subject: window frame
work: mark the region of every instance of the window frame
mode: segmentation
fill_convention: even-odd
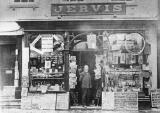
[[[29,2],[31,0],[26,0],[27,2],[22,2],[22,0],[19,0],[19,2],[17,2],[14,0],[10,0],[9,7],[12,8],[38,8],[39,6],[39,0],[33,0],[33,2]]]

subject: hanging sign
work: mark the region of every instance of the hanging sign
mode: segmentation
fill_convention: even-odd
[[[151,99],[152,107],[160,107],[160,89],[152,91],[151,92]]]
[[[126,11],[126,4],[124,3],[85,3],[81,4],[52,4],[51,9],[51,15],[54,16],[60,16],[58,15],[65,16],[78,16],[85,15],[83,16],[90,15],[114,15],[112,14],[124,15]]]

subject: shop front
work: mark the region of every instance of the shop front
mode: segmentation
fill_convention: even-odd
[[[96,20],[92,21],[77,21],[35,22],[19,22],[20,25],[24,27],[26,34],[23,39],[25,43],[21,44],[24,48],[22,53],[24,61],[29,61],[29,65],[24,63],[22,67],[23,72],[29,72],[29,76],[22,76],[22,100],[21,107],[24,109],[82,109],[92,109],[115,110],[134,110],[151,108],[151,98],[150,93],[153,86],[153,78],[154,74],[152,66],[154,67],[152,60],[155,56],[153,51],[156,38],[155,21],[107,21]],[[90,82],[92,87],[89,87],[89,92],[84,96],[81,78],[85,65],[89,66],[88,72],[90,75]],[[86,105],[82,102],[82,98],[87,99]],[[33,26],[25,26],[30,24]]]
[[[7,43],[2,45],[0,40],[0,49],[2,54],[0,58],[1,65],[1,77],[3,85],[21,87],[21,109],[54,109],[58,110],[79,109],[91,109],[114,110],[132,110],[147,109],[153,107],[151,103],[151,97],[153,89],[157,89],[157,19],[158,11],[157,0],[149,1],[151,0],[106,0],[108,1],[101,0],[97,1],[85,0],[52,0],[48,2],[35,0],[31,1],[23,1],[11,0],[9,4],[5,3],[4,5],[8,6],[3,16],[2,20],[15,21],[24,29],[24,34],[19,34],[19,29],[11,30],[15,32],[3,32],[1,36],[2,41]],[[0,30],[4,30],[5,26],[2,26]],[[8,37],[3,33],[10,34]],[[157,90],[153,93],[159,94]],[[159,97],[154,95],[154,99]],[[12,91],[8,89],[5,91]]]

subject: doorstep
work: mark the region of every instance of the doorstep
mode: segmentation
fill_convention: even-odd
[[[70,110],[102,110],[102,107],[100,106],[85,106],[87,107],[79,106],[72,106],[71,105]]]
[[[151,111],[160,111],[160,108],[151,108]]]

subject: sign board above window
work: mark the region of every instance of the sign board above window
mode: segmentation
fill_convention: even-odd
[[[51,9],[51,15],[54,16],[71,16],[88,15],[113,15],[115,14],[120,15],[124,15],[126,12],[126,4],[124,3],[94,3],[86,4],[88,3],[84,3],[82,4],[52,4]]]
[[[39,5],[39,0],[10,0],[10,5],[9,3],[10,7],[11,8],[37,8]]]
[[[134,3],[137,1],[135,0],[52,0],[53,5],[54,4],[60,3],[64,4],[62,3],[98,3],[96,2],[101,3],[125,3],[129,4]]]

